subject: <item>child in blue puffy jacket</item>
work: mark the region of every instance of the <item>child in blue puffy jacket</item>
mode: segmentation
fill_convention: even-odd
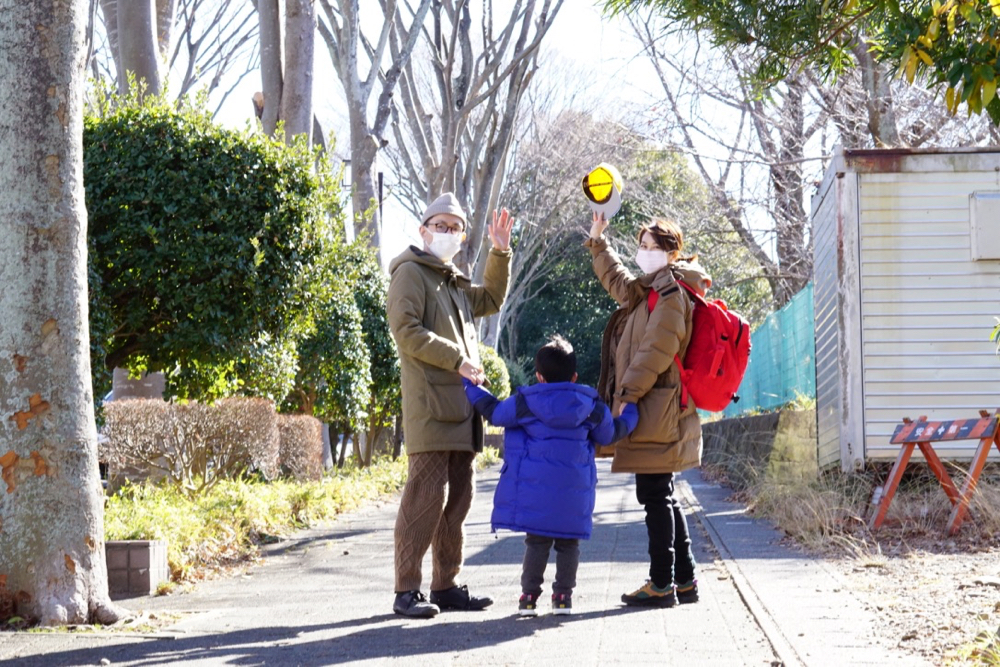
[[[502,528],[526,533],[519,606],[519,615],[537,616],[537,600],[541,594],[544,572],[551,548],[556,551],[556,574],[552,589],[553,614],[570,614],[579,560],[579,540],[590,538],[597,477],[593,444],[606,445],[617,441],[635,428],[638,419],[635,404],[627,404],[621,417],[615,419],[594,388],[576,384],[576,358],[571,345],[560,336],[555,336],[537,352],[535,359],[536,376],[539,384],[520,388],[508,399],[500,401],[486,390],[465,380],[466,394],[478,412],[493,425],[505,427],[504,463],[495,493],[492,526],[494,531]]]

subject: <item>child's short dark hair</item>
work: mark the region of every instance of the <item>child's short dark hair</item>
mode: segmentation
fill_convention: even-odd
[[[535,369],[546,382],[571,382],[576,372],[576,357],[572,345],[557,333],[547,343],[538,350],[535,357]]]

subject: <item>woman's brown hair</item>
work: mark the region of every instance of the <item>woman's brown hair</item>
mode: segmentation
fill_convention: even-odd
[[[637,239],[641,244],[643,235],[647,232],[651,234],[657,245],[668,253],[677,252],[677,260],[688,261],[694,261],[698,255],[682,255],[684,245],[682,229],[673,221],[664,219],[653,219],[639,228]]]

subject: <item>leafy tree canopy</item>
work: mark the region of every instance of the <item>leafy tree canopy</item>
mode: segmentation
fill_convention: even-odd
[[[170,392],[181,397],[213,398],[234,393],[244,384],[266,386],[265,394],[280,398],[289,387],[295,339],[305,332],[314,283],[313,269],[332,241],[331,227],[341,216],[331,172],[304,144],[290,147],[259,133],[230,131],[214,125],[204,110],[148,98],[104,103],[85,118],[84,148],[86,198],[89,217],[91,308],[96,365],[166,373]]]
[[[716,45],[729,49],[744,48],[756,60],[756,82],[767,87],[784,79],[792,68],[813,65],[828,76],[834,76],[852,64],[851,48],[871,48],[879,58],[895,67],[911,83],[921,75],[933,86],[944,86],[946,108],[954,114],[963,102],[969,114],[987,112],[994,123],[1000,125],[1000,101],[996,96],[1000,42],[1000,0],[604,0],[605,11],[609,14],[649,7],[680,26],[707,32]]]

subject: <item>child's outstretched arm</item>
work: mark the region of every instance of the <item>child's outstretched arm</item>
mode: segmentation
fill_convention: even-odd
[[[604,413],[600,422],[591,432],[591,440],[600,445],[606,445],[616,442],[634,430],[638,421],[638,412],[635,404],[629,403],[624,404],[622,415],[617,418],[612,418],[611,412],[607,405],[600,403]]]
[[[493,425],[504,427],[512,427],[517,425],[515,397],[511,397],[503,401],[499,401],[492,393],[480,386],[475,385],[463,377],[463,383],[466,395],[476,410]]]

